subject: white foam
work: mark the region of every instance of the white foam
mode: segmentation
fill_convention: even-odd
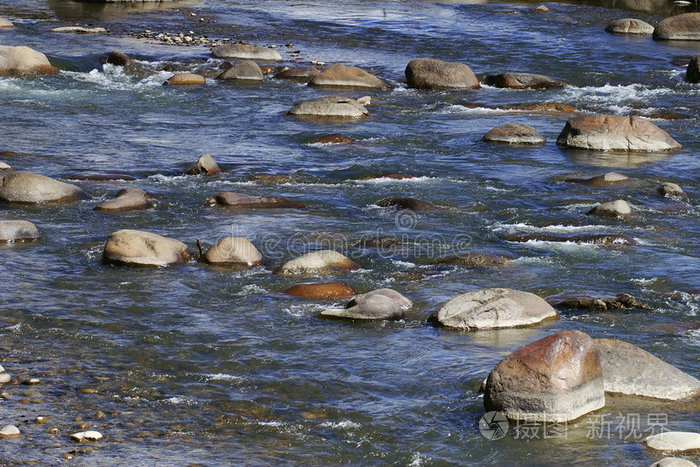
[[[344,420],[339,422],[335,422],[327,421],[320,424],[320,426],[327,428],[338,429],[358,429],[362,426],[360,424],[348,420]]]
[[[244,382],[246,379],[239,376],[222,373],[218,373],[214,374],[205,374],[201,375],[209,381],[223,381],[240,382]]]
[[[374,178],[366,180],[346,180],[350,183],[361,184],[382,184],[405,183],[423,183],[439,179],[435,177],[422,176],[420,177],[414,177],[398,179],[397,178],[385,177]]]

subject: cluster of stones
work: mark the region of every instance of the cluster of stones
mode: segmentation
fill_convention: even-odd
[[[142,33],[133,34],[135,38],[157,41],[167,45],[180,46],[210,46],[216,43],[205,36],[197,36],[193,31],[174,33],[161,32],[157,33],[150,30],[147,30]]]

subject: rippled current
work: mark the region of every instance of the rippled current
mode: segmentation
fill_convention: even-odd
[[[272,463],[442,465],[582,464],[647,465],[658,459],[636,437],[662,416],[665,429],[699,431],[697,410],[610,398],[605,409],[568,424],[564,436],[486,440],[476,427],[484,409],[478,385],[501,358],[518,347],[555,332],[573,329],[632,342],[696,377],[700,376],[700,286],[699,220],[700,85],[683,82],[688,57],[700,53],[700,42],[655,43],[651,38],[613,36],[603,31],[608,21],[633,15],[654,23],[681,7],[631,12],[599,5],[548,3],[549,13],[534,12],[535,3],[434,3],[418,1],[207,1],[136,7],[53,0],[0,1],[0,13],[18,26],[0,33],[3,45],[28,45],[47,54],[62,73],[39,79],[0,78],[0,159],[17,169],[34,171],[77,184],[90,193],[90,200],[57,206],[0,206],[1,219],[25,219],[37,224],[42,236],[36,244],[0,246],[0,362],[18,381],[38,377],[41,385],[1,387],[11,398],[0,401],[0,425],[16,423],[24,436],[0,441],[0,464],[19,462],[59,463],[73,455],[76,465],[131,463],[137,465]],[[206,47],[175,47],[136,37],[146,31],[203,35],[277,46],[287,65],[317,61],[361,66],[392,84],[391,91],[328,91],[268,77],[257,85],[209,81],[199,89],[162,87],[174,68],[214,75],[219,65]],[[561,319],[534,328],[467,333],[435,328],[426,322],[430,314],[457,294],[488,287],[508,287],[545,295],[577,290],[604,297],[627,292],[651,306],[648,310],[599,313],[561,310]],[[271,274],[284,261],[329,244],[361,264],[362,269],[337,277],[361,292],[390,286],[413,300],[417,309],[400,322],[362,323],[321,319],[318,312],[334,303],[286,297],[280,290],[302,281],[327,281],[327,277],[291,278]],[[194,251],[198,239],[206,246],[227,235],[248,237],[262,251],[267,263],[245,271],[191,264],[166,269],[135,269],[102,265],[101,252],[108,234],[122,228],[147,230],[182,240]],[[509,105],[561,102],[584,112],[647,116],[685,146],[671,154],[626,155],[563,150],[554,143],[570,114],[504,109]],[[517,91],[491,88],[468,92],[421,92],[407,88],[403,72],[410,58],[429,57],[468,63],[478,76],[501,71],[540,72],[573,83],[558,90]],[[296,101],[333,94],[373,97],[370,119],[346,123],[299,120],[285,114]],[[282,196],[309,204],[306,210],[234,212],[204,206],[219,191]],[[545,135],[548,144],[535,148],[488,145],[480,140],[490,128],[503,123],[528,123]],[[92,209],[124,187],[140,187],[159,198],[152,210],[111,216]],[[508,240],[509,235],[624,233],[637,241],[634,247]],[[435,257],[456,251],[503,254],[516,259],[497,268],[467,268],[434,264]],[[629,201],[636,213],[627,221],[587,217],[586,213],[596,203],[621,198]],[[377,206],[377,201],[396,196],[424,198],[442,209],[415,215]],[[614,170],[634,179],[626,185],[600,188],[563,181],[570,176],[592,176]],[[202,154],[212,154],[224,171],[218,178],[179,175]],[[680,184],[690,196],[688,204],[660,198],[655,189],[663,180]],[[132,71],[99,63],[109,50],[120,49],[138,59]],[[63,25],[104,26],[111,31],[103,35],[58,35],[48,30]],[[101,431],[106,439],[88,447],[73,444],[67,435],[86,427]],[[344,145],[315,144],[316,138],[339,132],[357,141]],[[362,180],[385,173],[409,173],[415,178]],[[607,432],[592,430],[604,415],[613,427]],[[391,247],[379,248],[371,240],[392,237]],[[641,419],[638,434],[629,420]],[[93,180],[96,173],[116,180]]]

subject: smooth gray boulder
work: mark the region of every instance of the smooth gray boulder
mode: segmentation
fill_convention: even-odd
[[[39,233],[37,227],[31,222],[20,220],[2,220],[0,223],[0,243],[12,243],[17,242],[32,241],[39,238]]]
[[[492,129],[482,138],[485,142],[510,144],[517,145],[539,145],[545,143],[545,138],[534,128],[528,125],[522,124],[503,124]]]
[[[693,12],[678,15],[666,18],[658,24],[653,33],[654,40],[700,40],[700,12]]]
[[[313,117],[339,119],[357,119],[365,117],[370,114],[366,108],[355,99],[335,96],[330,96],[297,103],[289,110],[289,114],[302,117]]]
[[[101,203],[94,208],[95,211],[110,213],[122,212],[126,211],[142,209],[147,209],[152,206],[150,201],[153,197],[140,188],[126,188],[119,191],[115,198]]]
[[[261,82],[264,79],[262,71],[259,65],[254,60],[244,60],[230,67],[217,76],[217,80],[228,80],[251,81]]]
[[[631,205],[624,200],[616,200],[599,204],[589,211],[588,214],[592,214],[600,216],[611,217],[619,217],[623,218],[631,216],[632,211]]]
[[[617,34],[640,35],[651,35],[654,31],[654,27],[648,23],[639,19],[631,18],[624,18],[622,19],[614,20],[606,26],[605,31],[610,33]]]
[[[500,361],[488,376],[484,391],[484,406],[487,411],[499,411],[510,419],[540,422],[564,422],[576,419],[605,405],[605,397],[601,365],[593,341],[587,334],[577,331],[565,331],[544,338],[520,348]]]
[[[615,339],[595,339],[594,341],[603,371],[604,385],[606,393],[612,393],[675,401],[686,400],[700,396],[700,381],[638,347],[630,343]]]
[[[250,44],[232,44],[222,45],[214,48],[211,55],[217,58],[224,58],[243,59],[266,62],[272,62],[281,60],[282,58],[278,52],[273,49]]]
[[[103,253],[103,259],[105,263],[123,265],[164,267],[169,265],[185,263],[190,260],[190,255],[185,244],[179,241],[148,232],[126,229],[111,233],[106,242]]]
[[[652,464],[650,467],[698,467],[695,463],[683,458],[673,457],[666,457]]]
[[[341,253],[331,250],[322,250],[320,251],[312,252],[287,262],[275,272],[275,274],[286,275],[321,274],[326,274],[344,270],[349,270],[358,269],[359,265],[354,262]]]
[[[30,172],[18,171],[9,171],[0,173],[0,200],[12,203],[24,203],[33,204],[55,202],[66,202],[84,199],[88,197],[86,193],[77,186],[59,181],[46,176]]]
[[[545,300],[531,293],[511,289],[499,288],[489,288],[463,294],[444,304],[431,319],[443,326],[450,328],[466,330],[477,330],[507,328],[534,325],[546,319],[555,318],[559,315]]]
[[[411,309],[413,305],[411,301],[398,292],[391,289],[382,288],[364,294],[358,295],[348,302],[344,309],[333,308],[322,311],[320,316],[339,318],[365,320],[395,320],[402,319],[406,311]]]
[[[450,62],[433,59],[413,59],[408,64],[405,70],[405,75],[409,86],[418,89],[480,89],[481,87],[478,79],[470,68],[466,64],[455,62]]]
[[[501,88],[520,89],[534,89],[559,88],[567,86],[567,82],[539,74],[514,72],[504,72],[506,73],[493,74],[485,77],[484,82],[490,86]]]
[[[645,438],[644,443],[648,448],[659,451],[671,453],[694,451],[700,450],[700,434],[692,432],[678,432],[670,431],[654,435]]]
[[[700,55],[696,55],[691,58],[686,71],[686,80],[691,83],[700,83]]]
[[[681,149],[681,145],[666,132],[654,124],[643,118],[634,116],[594,115],[576,117],[569,119],[557,140],[557,144],[570,148],[600,151],[649,152],[666,152]]]

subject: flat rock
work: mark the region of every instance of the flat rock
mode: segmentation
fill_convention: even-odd
[[[402,319],[406,311],[411,309],[413,305],[411,301],[396,291],[384,288],[375,290],[367,293],[359,295],[349,301],[344,309],[328,309],[321,312],[321,316],[337,318],[367,320],[393,320]]]
[[[186,263],[190,258],[186,245],[179,241],[148,232],[125,229],[110,234],[104,247],[103,258],[104,262],[112,264],[143,266],[153,266],[162,267],[177,264]]]
[[[325,282],[323,283],[310,283],[298,284],[283,290],[283,293],[298,297],[314,299],[346,299],[354,297],[356,293],[352,288],[347,285],[340,282]]]
[[[649,307],[631,295],[629,294],[619,294],[614,297],[597,297],[591,296],[584,292],[566,292],[550,296],[545,299],[552,307],[594,311],[626,310],[635,309],[648,309]]]
[[[480,89],[481,87],[478,79],[470,68],[466,64],[455,62],[450,62],[433,59],[413,59],[408,64],[405,70],[406,79],[410,87],[418,89]]]
[[[654,124],[640,117],[632,116],[590,115],[576,117],[569,119],[557,140],[557,144],[570,148],[574,148],[601,151],[648,152],[666,152],[679,149],[683,147],[663,130]]]
[[[533,241],[554,242],[565,242],[585,244],[591,244],[609,246],[615,246],[636,245],[637,243],[633,238],[623,234],[578,234],[574,235],[564,234],[558,234],[538,233],[536,234],[516,234],[505,236],[503,240],[514,242],[529,242]]]
[[[37,227],[31,222],[20,220],[0,220],[0,243],[11,242],[33,241],[39,238],[39,233]]]
[[[595,344],[603,371],[605,392],[673,401],[689,400],[700,397],[700,381],[638,347],[630,343],[615,339],[594,339]]]
[[[0,429],[0,437],[10,437],[19,436],[20,432],[18,428],[14,425],[7,425]]]
[[[669,17],[659,22],[653,33],[654,40],[700,40],[700,12],[692,12]]]
[[[365,107],[357,102],[357,100],[350,98],[334,96],[330,96],[301,102],[296,104],[287,112],[292,115],[304,117],[313,117],[343,119],[358,119],[370,115]]]
[[[10,28],[14,27],[13,23],[5,18],[1,17],[0,18],[0,28]]]
[[[700,434],[691,432],[679,432],[669,431],[647,437],[644,441],[647,447],[659,451],[671,453],[676,452],[683,452],[700,450]]]
[[[250,60],[266,62],[272,62],[281,60],[282,58],[278,52],[270,48],[249,44],[227,44],[214,48],[211,55],[217,58],[247,59]]]
[[[42,53],[25,46],[16,46],[14,47],[0,46],[0,76],[20,76],[30,74],[50,74],[57,73],[59,70],[51,65],[47,57]]]
[[[414,211],[433,211],[439,209],[434,205],[426,201],[414,198],[392,198],[379,201],[377,205],[381,207],[396,207],[400,209],[406,209]]]
[[[654,31],[654,27],[648,23],[639,19],[631,18],[624,18],[622,19],[614,20],[606,26],[605,31],[610,33],[617,34],[642,35],[651,35]]]
[[[308,82],[309,81],[316,76],[321,72],[317,67],[313,66],[304,66],[302,67],[286,68],[282,70],[275,75],[275,78],[280,79],[285,79]]]
[[[333,273],[338,271],[358,269],[360,266],[342,254],[332,250],[322,250],[320,251],[312,252],[287,262],[274,273],[284,275],[321,274]]]
[[[221,192],[216,195],[206,203],[211,206],[218,205],[246,209],[264,208],[265,209],[278,209],[289,208],[298,209],[306,207],[303,203],[292,201],[279,197],[258,197],[239,193],[229,192]]]
[[[54,202],[66,202],[84,199],[88,197],[86,193],[77,186],[59,181],[46,176],[30,172],[18,171],[0,172],[0,200],[13,203],[27,203],[32,204]]]
[[[59,27],[51,29],[50,32],[59,33],[89,34],[94,34],[107,33],[107,29],[100,27],[96,27],[92,28],[76,26],[68,26],[66,27]]]
[[[491,129],[482,139],[487,142],[521,145],[539,145],[545,143],[545,138],[534,128],[528,125],[522,124],[504,124]]]
[[[691,58],[686,71],[686,80],[691,83],[700,83],[700,55],[696,55]]]
[[[208,155],[205,155],[200,157],[196,163],[189,169],[184,174],[191,175],[205,175],[210,176],[216,174],[220,172],[220,168],[212,156]]]
[[[85,442],[94,442],[103,439],[103,435],[99,432],[90,430],[90,431],[79,432],[70,435],[71,439],[75,441],[80,443]]]
[[[228,237],[220,240],[203,255],[202,260],[207,263],[217,265],[242,265],[251,266],[260,265],[263,259],[262,255],[254,245],[248,240],[242,237]]]
[[[262,82],[264,78],[261,68],[254,60],[244,60],[227,69],[217,76],[217,80],[230,80],[251,81]]]
[[[389,85],[380,79],[357,67],[340,64],[333,64],[324,69],[309,81],[308,86],[323,87],[360,88],[373,89],[388,89]]]
[[[449,301],[438,310],[431,320],[449,328],[465,330],[475,330],[509,328],[533,325],[550,318],[555,318],[559,315],[545,300],[531,293],[516,290],[501,288],[491,288],[465,293]]]
[[[588,214],[594,214],[599,216],[616,217],[629,217],[632,212],[631,206],[624,200],[617,200],[599,204],[588,212]]]
[[[549,77],[544,75],[529,73],[506,72],[504,73],[494,74],[486,76],[484,82],[489,85],[500,88],[521,89],[532,89],[555,88],[559,88],[567,86],[567,82]]]
[[[484,406],[487,411],[500,411],[510,419],[543,422],[562,422],[574,420],[605,405],[605,397],[601,364],[592,339],[587,335],[578,331],[565,331],[544,338],[520,348],[499,362],[488,377],[484,393]]]
[[[651,467],[698,467],[695,463],[683,458],[671,457],[666,457],[652,464]]]
[[[615,172],[609,172],[607,173],[589,178],[582,179],[580,178],[570,178],[565,181],[570,182],[574,182],[581,183],[593,186],[606,186],[618,184],[623,183],[629,181],[629,177],[619,173]]]
[[[164,84],[168,86],[191,86],[202,85],[206,84],[206,79],[202,75],[191,73],[177,73],[168,79]]]
[[[132,210],[147,209],[152,206],[150,200],[153,198],[143,190],[138,188],[126,188],[117,193],[116,197],[114,199],[106,201],[96,206],[94,210],[107,213],[112,213],[128,211]]]

